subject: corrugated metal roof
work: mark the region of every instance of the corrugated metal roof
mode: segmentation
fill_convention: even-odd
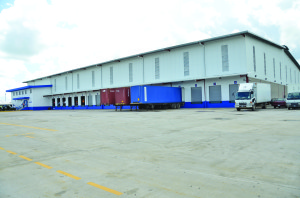
[[[235,33],[207,39],[191,42],[187,43],[159,49],[134,55],[116,59],[95,64],[75,69],[62,72],[47,76],[23,82],[24,83],[32,82],[33,81],[58,75],[67,73],[71,73],[74,71],[83,70],[87,68],[98,66],[103,66],[101,65],[106,64],[114,62],[119,62],[123,60],[128,59],[135,57],[142,57],[142,56],[163,51],[168,51],[172,49],[199,44],[205,44],[205,43],[214,41],[228,38],[238,36],[248,36],[259,40],[263,42],[283,50],[298,68],[300,71],[300,66],[299,64],[289,51],[288,47],[284,45],[283,46],[275,43],[269,40],[255,34],[249,31],[244,31],[236,33]]]

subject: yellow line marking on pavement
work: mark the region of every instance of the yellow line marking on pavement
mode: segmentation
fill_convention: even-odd
[[[49,166],[39,162],[33,162],[35,163],[46,168],[50,169],[53,168]]]
[[[86,183],[92,186],[96,187],[108,192],[112,193],[116,195],[122,195],[123,193],[112,189],[108,188],[92,182],[90,182]]]
[[[20,155],[19,157],[29,161],[31,161],[33,160],[24,156]]]
[[[7,152],[14,155],[18,153],[16,153],[8,150],[5,152]]]
[[[33,133],[25,133],[28,134],[35,134]],[[21,134],[24,135],[26,134]]]
[[[1,150],[6,150],[4,148],[0,147]]]
[[[29,138],[33,138],[35,137],[29,136],[24,136]]]
[[[21,127],[32,128],[42,130],[52,131],[56,131],[58,130],[50,129],[49,129],[37,127],[29,126],[21,125],[6,123],[0,123],[1,124],[5,125],[9,125]]]
[[[10,137],[10,135],[6,135],[6,137]]]
[[[69,177],[70,177],[76,180],[80,180],[81,178],[73,175],[60,170],[57,170],[59,171],[55,171],[57,172]]]

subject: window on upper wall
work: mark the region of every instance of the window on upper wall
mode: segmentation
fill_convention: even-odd
[[[77,76],[77,89],[80,89],[80,78],[78,73]]]
[[[275,58],[273,58],[273,66],[274,78],[276,77],[275,72]]]
[[[95,71],[92,71],[92,87],[95,87]]]
[[[184,69],[184,76],[189,76],[189,52],[184,52],[183,55]]]
[[[222,60],[222,70],[223,72],[228,71],[229,71],[229,66],[228,51],[228,45],[223,45],[221,46]]]
[[[25,90],[25,94],[27,94],[27,90]]]
[[[65,90],[68,90],[68,84],[67,75],[65,78]]]
[[[160,79],[160,68],[159,65],[160,67],[159,62],[159,58],[155,58],[155,79]]]
[[[255,46],[253,46],[253,62],[254,72],[256,72],[256,59],[255,50]]]
[[[30,93],[32,93],[32,89],[30,89]]]
[[[287,66],[285,66],[286,76],[286,83],[287,81]]]
[[[110,83],[112,86],[113,82],[113,67],[110,67]]]
[[[133,72],[132,63],[129,63],[129,82],[133,82]]]
[[[12,92],[13,96],[15,96],[15,92]]]
[[[267,74],[266,67],[266,56],[264,52],[264,74],[266,75]]]
[[[21,91],[19,91],[19,95],[21,95]]]
[[[280,63],[280,80],[282,80],[282,74],[281,65],[281,61]]]

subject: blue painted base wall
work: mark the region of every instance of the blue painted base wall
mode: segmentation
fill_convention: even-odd
[[[231,103],[228,101],[223,101],[220,103],[211,103],[207,101],[204,102],[200,104],[193,104],[190,102],[185,102],[184,106],[181,108],[235,108],[235,103]]]
[[[39,107],[26,107],[21,110],[49,110],[53,109],[49,106],[41,106]]]
[[[49,106],[39,107],[27,107],[21,110],[83,110],[102,109],[115,109],[115,106],[113,105],[106,106],[104,105],[97,106],[93,105],[94,106],[81,106],[63,107],[53,107]],[[223,101],[220,103],[211,103],[206,101],[200,104],[193,104],[190,102],[185,102],[184,106],[180,108],[233,108],[235,107],[235,103],[231,103],[228,101]],[[123,106],[122,109],[130,109],[130,106]],[[120,109],[119,106],[118,109]],[[132,108],[135,109],[135,107]]]

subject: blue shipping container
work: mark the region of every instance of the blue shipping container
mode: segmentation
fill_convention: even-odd
[[[179,87],[171,87],[151,86],[133,86],[129,89],[131,89],[131,103],[149,104],[160,103],[181,103],[182,101],[182,95],[181,88]]]

